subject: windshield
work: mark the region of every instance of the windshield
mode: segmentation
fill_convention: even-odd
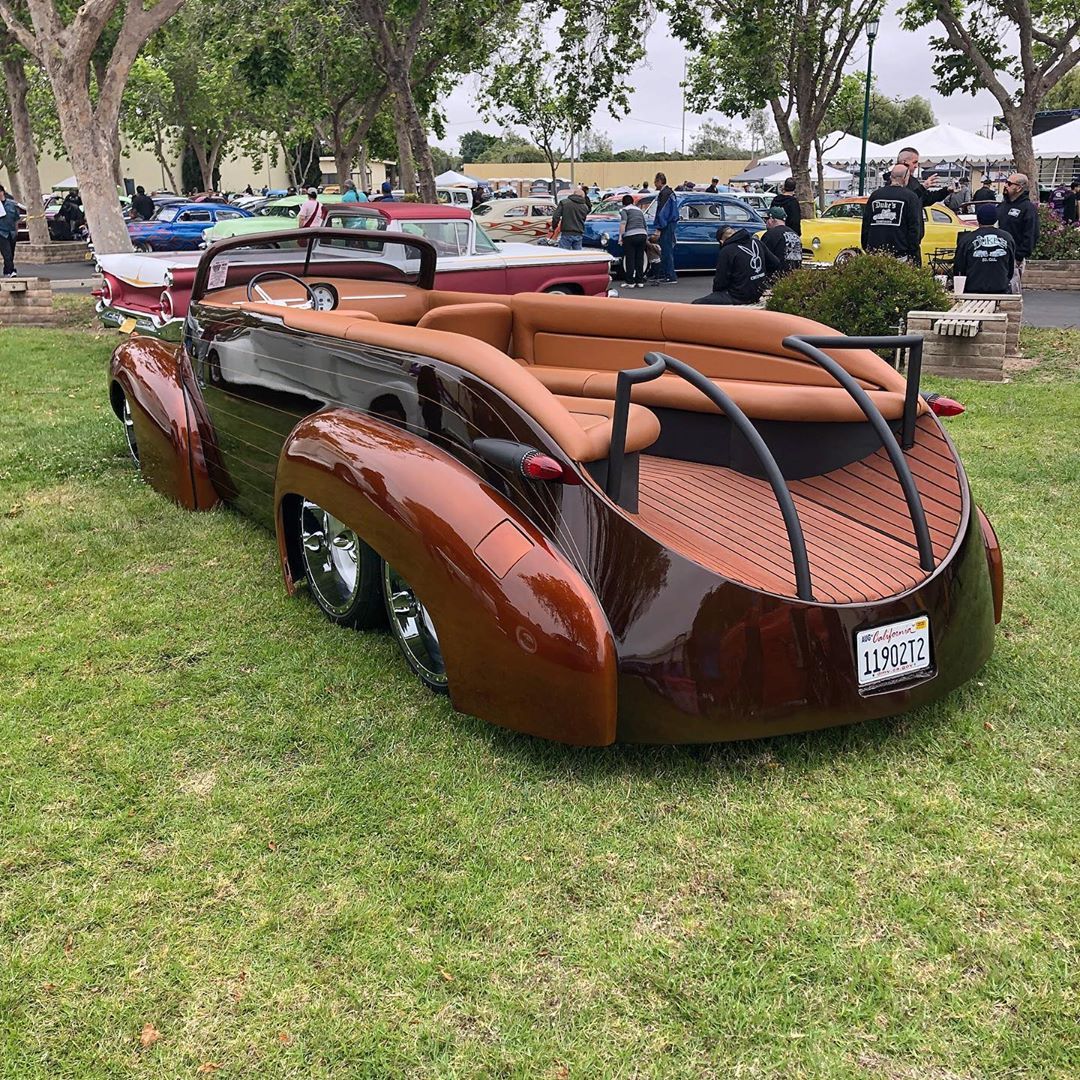
[[[263,216],[289,218],[294,218],[298,216],[299,210],[299,205],[288,205],[272,204],[264,207],[258,212]]]
[[[473,214],[477,216],[483,216],[489,213],[492,208],[489,203],[483,203],[473,208]]]
[[[604,200],[593,207],[592,213],[601,214],[609,214],[621,212],[622,205],[621,198]]]
[[[178,207],[174,206],[166,206],[157,210],[153,217],[153,220],[165,222],[171,222],[175,220],[178,212]]]

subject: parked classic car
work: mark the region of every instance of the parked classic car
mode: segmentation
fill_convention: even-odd
[[[556,206],[550,196],[532,198],[496,199],[479,204],[472,211],[485,233],[494,241],[517,240],[528,242],[547,235]]]
[[[674,192],[680,214],[676,229],[675,266],[677,271],[714,271],[720,247],[715,234],[718,227],[727,224],[757,232],[764,230],[766,224],[759,214],[733,195],[701,192]],[[619,219],[615,217],[587,221],[583,241],[586,247],[599,247],[621,260],[623,247],[618,243]],[[646,220],[651,228],[655,217],[656,205],[654,200],[645,212]]]
[[[127,225],[134,249],[138,252],[163,251],[191,251],[198,250],[202,241],[203,231],[218,221],[249,219],[251,214],[241,208],[222,203],[188,201],[161,206],[149,221],[128,221]]]
[[[773,735],[888,716],[940,698],[975,675],[992,650],[1002,595],[1001,555],[990,524],[974,504],[958,455],[917,388],[920,339],[845,339],[803,318],[766,311],[567,296],[487,296],[433,289],[436,252],[423,238],[385,232],[322,229],[220,243],[202,255],[181,345],[135,336],[117,347],[109,368],[109,398],[146,481],[191,510],[227,504],[275,532],[286,589],[306,591],[332,622],[362,629],[388,624],[412,672],[460,709],[504,727],[570,743],[700,742]],[[909,347],[911,383],[867,347],[889,341]]]
[[[494,244],[464,208],[400,202],[329,204],[327,226],[342,229],[372,228],[393,233],[407,233],[431,240],[438,252],[437,287],[471,292],[500,293],[531,291],[602,295],[609,291],[611,258],[605,254],[548,248],[522,243]],[[183,318],[187,311],[197,258],[182,256],[121,254],[97,257],[104,284],[98,292],[97,312],[105,325],[178,340]],[[229,221],[212,230],[242,228],[251,222]]]
[[[860,252],[862,216],[866,198],[857,196],[839,199],[827,208],[821,217],[803,220],[802,229],[804,264],[819,267],[842,263]],[[924,208],[925,233],[921,248],[925,263],[937,252],[950,257],[955,250],[958,235],[967,228],[954,212],[941,204],[933,204]]]

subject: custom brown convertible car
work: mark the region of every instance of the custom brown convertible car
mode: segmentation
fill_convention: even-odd
[[[388,624],[414,673],[461,709],[499,725],[570,743],[701,742],[771,735],[888,716],[938,698],[973,676],[991,652],[1002,596],[1001,558],[993,530],[973,502],[958,455],[918,389],[919,339],[846,339],[801,318],[759,311],[614,299],[527,294],[492,297],[432,290],[435,253],[422,239],[317,231],[222,242],[201,261],[180,346],[136,336],[116,349],[109,371],[111,400],[147,481],[192,510],[228,504],[275,531],[287,589],[305,588],[332,621],[363,628]],[[908,382],[872,350],[888,346],[908,350]]]

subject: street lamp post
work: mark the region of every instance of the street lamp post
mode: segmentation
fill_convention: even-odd
[[[866,167],[866,149],[869,118],[872,60],[873,45],[880,28],[880,15],[875,13],[868,20],[866,26],[868,49],[862,131],[861,144],[861,156],[859,180],[859,196],[865,195]]]

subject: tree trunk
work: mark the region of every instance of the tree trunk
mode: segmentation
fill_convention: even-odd
[[[409,140],[412,146],[414,160],[417,167],[419,194],[422,202],[433,204],[437,202],[434,168],[426,130],[410,93],[406,103],[406,116],[409,133]]]
[[[95,250],[99,253],[117,253],[132,251],[130,238],[122,214],[115,181],[114,164],[114,141],[107,136],[106,127],[95,114],[90,102],[89,93],[73,71],[61,69],[58,73],[49,72],[51,85],[68,87],[67,94],[56,94],[56,104],[64,143],[75,174]]]
[[[1022,104],[1005,112],[1005,120],[1008,125],[1015,170],[1027,176],[1030,183],[1029,193],[1034,203],[1039,201],[1039,168],[1033,149],[1033,134],[1034,106],[1027,103]]]
[[[177,184],[171,166],[164,152],[163,142],[160,130],[156,130],[154,137],[154,153],[162,169],[164,176],[168,183],[171,191],[177,192]]]
[[[818,197],[817,201],[819,214],[824,212],[825,206],[824,169],[824,164],[822,158],[823,151],[821,145],[820,139],[815,137],[813,144],[816,157],[816,169],[818,185]]]
[[[401,184],[406,194],[415,193],[417,181],[412,155],[412,147],[407,120],[405,114],[405,104],[400,93],[395,92],[393,100],[393,106],[395,125],[395,134],[398,147],[399,159],[399,171]]]
[[[16,57],[8,56],[3,63],[5,83],[12,120],[12,132],[16,150],[17,170],[20,201],[26,206],[30,242],[34,244],[48,243],[49,235],[43,207],[35,144],[27,103],[27,83],[24,62]]]
[[[362,145],[359,151],[359,173],[360,179],[358,187],[366,191],[370,190],[371,184],[371,178],[366,145]]]

